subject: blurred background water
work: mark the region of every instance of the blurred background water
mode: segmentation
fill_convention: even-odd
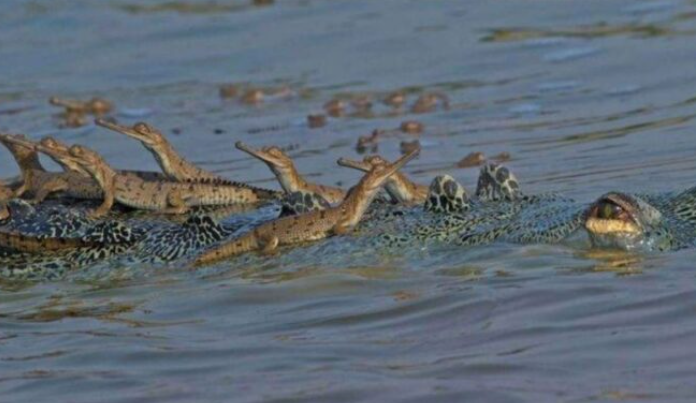
[[[276,187],[268,168],[233,149],[234,141],[288,147],[301,172],[317,182],[350,186],[360,175],[334,165],[338,156],[357,157],[356,140],[376,129],[391,130],[408,120],[418,120],[426,127],[418,139],[424,151],[405,171],[420,183],[447,171],[473,190],[478,170],[457,168],[455,163],[471,152],[511,155],[507,162],[527,192],[558,191],[587,202],[609,190],[660,191],[692,187],[696,163],[696,68],[696,2],[692,1],[395,1],[280,0],[264,7],[244,1],[4,0],[0,7],[0,130],[25,133],[34,138],[49,134],[96,148],[116,167],[157,169],[153,159],[134,141],[91,125],[62,130],[47,99],[53,95],[82,99],[103,96],[117,104],[116,118],[125,123],[145,120],[163,130],[177,149],[197,164],[231,178]],[[76,277],[61,282],[33,285],[3,284],[0,293],[0,402],[185,402],[452,401],[483,402],[696,401],[696,320],[695,251],[642,255],[560,245],[496,245],[474,250],[411,251],[406,257],[372,256],[352,263],[321,254],[322,246],[309,247],[318,259],[292,262],[305,248],[273,260],[226,263],[195,273],[180,267],[112,267],[123,278]],[[309,128],[305,118],[334,98],[372,100],[373,110],[330,119],[324,128]],[[393,91],[404,91],[410,106],[423,93],[446,93],[451,107],[420,113],[386,107],[380,100]],[[254,105],[218,96],[219,86],[230,83],[280,90]],[[416,137],[403,134],[382,137],[377,151],[390,159],[399,155],[400,143]],[[19,172],[5,149],[0,150],[0,171],[5,178]]]

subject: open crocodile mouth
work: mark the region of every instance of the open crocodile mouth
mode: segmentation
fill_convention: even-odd
[[[604,196],[591,206],[588,212],[585,224],[586,229],[592,233],[600,235],[620,235],[618,234],[631,235],[642,233],[642,228],[632,211],[636,210],[628,198],[620,194],[613,193]]]

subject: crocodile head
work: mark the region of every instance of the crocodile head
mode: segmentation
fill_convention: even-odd
[[[664,250],[675,249],[675,240],[672,232],[667,225],[662,212],[641,197],[617,192],[612,192],[604,195],[591,205],[587,212],[584,225],[590,236],[592,243],[597,246],[614,247],[630,250]]]
[[[522,196],[517,179],[508,168],[490,162],[481,168],[476,191],[477,197],[483,201],[499,201],[503,200],[510,201],[515,200]]]
[[[86,173],[86,171],[78,164],[66,157],[69,153],[69,147],[65,144],[52,137],[48,136],[43,138],[37,143],[36,148],[37,150],[42,152],[47,155],[67,171]]]
[[[392,163],[388,163],[386,160],[382,159],[377,163],[372,164],[371,168],[365,176],[361,180],[359,184],[368,192],[374,193],[383,185],[385,181],[393,175],[400,169],[419,154],[421,148],[417,148]]]
[[[116,173],[103,159],[98,153],[83,146],[77,145],[72,145],[69,150],[69,154],[65,158],[78,164],[85,170],[104,188],[116,174]]]
[[[35,144],[26,138],[28,137],[21,134],[4,134],[0,133],[0,141],[11,153],[22,171],[35,169],[36,170],[43,170],[38,154],[35,148]]]
[[[426,198],[427,192],[427,188],[418,185],[412,182],[404,175],[397,172],[386,180],[385,184],[385,188],[391,197],[399,203],[420,203]],[[365,172],[369,172],[372,167],[378,165],[386,165],[390,162],[378,155],[374,155],[365,157],[362,162],[343,158],[338,160],[339,165],[359,170]]]
[[[342,202],[338,207],[344,212],[344,216],[337,225],[337,227],[346,228],[352,228],[359,222],[365,211],[376,195],[378,191],[389,177],[418,155],[420,148],[416,148],[393,163],[389,164],[383,163],[373,165],[369,172],[364,175],[357,184],[350,189]]]
[[[175,154],[170,143],[161,132],[152,126],[143,122],[139,122],[130,127],[118,124],[106,119],[96,119],[95,123],[100,126],[104,127],[108,129],[125,135],[141,142],[145,148],[149,150],[153,156],[163,168],[164,172],[169,172],[174,171],[173,164],[176,162],[169,159],[175,158]]]
[[[303,180],[299,175],[292,160],[279,147],[273,146],[266,147],[259,149],[255,149],[238,140],[235,144],[236,149],[241,150],[262,161],[267,165],[277,178],[283,188],[287,192],[291,192],[296,191],[302,188]]]

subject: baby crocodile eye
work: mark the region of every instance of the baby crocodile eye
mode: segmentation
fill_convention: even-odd
[[[613,203],[607,202],[603,202],[598,205],[597,214],[598,218],[605,219],[618,219],[623,211],[621,207]]]

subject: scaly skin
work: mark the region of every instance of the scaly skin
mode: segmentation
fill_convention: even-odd
[[[38,253],[66,249],[96,246],[112,240],[104,239],[87,238],[86,234],[94,229],[98,222],[90,220],[77,210],[66,208],[62,206],[43,206],[36,208],[21,199],[12,199],[6,205],[7,213],[0,223],[0,247],[17,251]]]
[[[293,162],[280,148],[273,146],[260,149],[253,149],[240,141],[235,144],[236,148],[247,153],[256,158],[264,162],[274,174],[284,190],[287,194],[298,192],[315,193],[331,204],[335,204],[341,202],[346,195],[345,191],[339,188],[330,186],[316,184],[308,182],[299,174]]]
[[[69,238],[53,238],[29,236],[15,232],[6,232],[0,229],[0,247],[25,252],[36,252],[51,251],[83,247],[94,246],[94,244],[78,238],[73,239]]]
[[[140,141],[147,150],[151,152],[163,171],[170,179],[178,181],[199,180],[201,179],[219,181],[227,181],[213,173],[207,171],[194,165],[179,155],[163,134],[155,128],[145,123],[137,123],[131,127],[124,126],[102,119],[96,119],[95,122],[98,125]]]
[[[106,214],[111,208],[115,201],[128,206],[141,209],[156,210],[167,213],[181,214],[187,211],[191,206],[216,205],[243,204],[254,203],[271,199],[277,196],[274,192],[248,187],[193,182],[187,183],[157,181],[159,182],[147,182],[135,177],[120,175],[112,168],[95,152],[79,145],[73,145],[66,157],[78,163],[89,172],[104,191],[104,200],[101,206],[91,212],[92,216],[97,217]]]
[[[420,149],[416,149],[391,165],[375,165],[354,187],[350,189],[347,195],[339,205],[322,211],[314,211],[300,215],[280,218],[263,224],[246,234],[231,240],[200,255],[195,261],[195,265],[202,265],[255,250],[260,250],[267,253],[271,252],[280,246],[322,239],[333,234],[343,234],[353,229],[358,223],[385,180],[417,155]]]
[[[577,231],[582,225],[585,207],[569,199],[552,194],[528,196],[521,194],[516,180],[507,168],[495,165],[487,165],[481,169],[476,198],[470,199],[463,188],[452,178],[446,175],[437,177],[431,185],[429,194],[424,205],[424,212],[413,208],[400,210],[397,214],[389,210],[378,212],[377,217],[370,217],[360,229],[361,235],[366,236],[365,247],[385,248],[419,246],[434,241],[470,246],[502,241],[517,243],[553,243],[561,241]]]
[[[93,227],[89,228],[81,239],[93,246],[64,249],[41,253],[29,252],[11,252],[0,249],[0,278],[15,280],[29,280],[33,281],[58,279],[63,277],[67,272],[85,267],[120,255],[128,251],[136,241],[142,237],[142,232],[134,232],[127,226],[115,221],[96,223]]]
[[[100,199],[102,195],[101,189],[85,176],[77,172],[64,172],[58,173],[46,171],[41,164],[34,144],[21,135],[0,134],[0,143],[7,147],[15,159],[21,171],[23,183],[14,193],[12,197],[19,197],[28,192],[34,195],[33,202],[41,202],[51,193],[62,191],[71,197],[86,199]]]
[[[397,172],[385,182],[384,188],[394,200],[401,204],[422,204],[426,200],[429,190],[429,186],[420,185],[413,182],[400,172]],[[365,157],[362,162],[342,158],[337,161],[339,165],[367,172],[376,164],[386,164],[390,163],[378,155]]]

